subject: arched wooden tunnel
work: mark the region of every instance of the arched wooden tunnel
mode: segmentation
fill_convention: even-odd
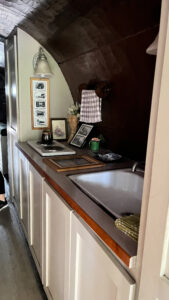
[[[146,49],[155,37],[158,31],[161,1],[159,0],[88,0],[60,0],[56,1],[50,0],[39,0],[35,1],[29,0],[8,0],[6,1],[0,0],[0,9],[2,7],[11,13],[18,18],[19,26],[42,44],[52,55],[58,63],[65,77],[75,101],[79,98],[78,86],[83,83],[87,83],[92,80],[112,82],[112,93],[103,103],[103,122],[98,125],[98,132],[100,132],[105,136],[108,145],[113,151],[135,159],[144,159],[146,150],[148,128],[155,63],[155,57],[146,54]],[[4,24],[10,22],[10,18],[4,18]],[[8,35],[7,29],[3,34],[1,29],[0,35]]]

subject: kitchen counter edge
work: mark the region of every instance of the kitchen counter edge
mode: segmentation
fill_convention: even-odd
[[[64,172],[60,173],[54,171],[48,166],[43,162],[44,157],[41,156],[34,150],[25,142],[19,142],[15,145],[24,155],[28,160],[48,183],[53,187],[70,206],[73,210],[77,212],[80,216],[100,238],[126,266],[130,268],[134,267],[137,253],[137,243],[119,230],[115,226],[113,218],[110,216],[87,196],[74,185],[68,177],[67,175],[75,174],[77,171]],[[113,169],[123,168],[129,166],[129,162],[127,163],[114,163],[108,164],[103,167],[95,169],[90,169],[83,171],[83,173],[110,169],[115,168]],[[89,154],[84,150],[78,150],[78,154]]]

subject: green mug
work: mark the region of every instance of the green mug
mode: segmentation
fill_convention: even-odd
[[[93,152],[98,152],[100,147],[100,140],[95,138],[96,139],[92,139],[89,143],[90,150]]]

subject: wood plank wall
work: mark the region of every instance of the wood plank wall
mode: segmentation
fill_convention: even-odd
[[[146,151],[148,129],[155,62],[155,57],[146,54],[146,49],[156,36],[158,29],[160,14],[161,0],[96,0],[61,0],[59,1],[47,1],[43,4],[22,23],[21,28],[38,40],[55,58],[58,63],[67,81],[75,101],[79,100],[79,93],[78,88],[80,84],[87,83],[91,80],[106,80],[111,82],[113,87],[111,96],[107,100],[103,101],[103,122],[97,125],[97,131],[102,133],[106,139],[108,147],[115,152],[134,159],[144,159]]]

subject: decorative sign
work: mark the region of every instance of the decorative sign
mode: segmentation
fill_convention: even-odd
[[[31,78],[31,103],[32,123],[32,129],[41,129],[48,128],[50,125],[49,112],[49,79],[43,78]]]

